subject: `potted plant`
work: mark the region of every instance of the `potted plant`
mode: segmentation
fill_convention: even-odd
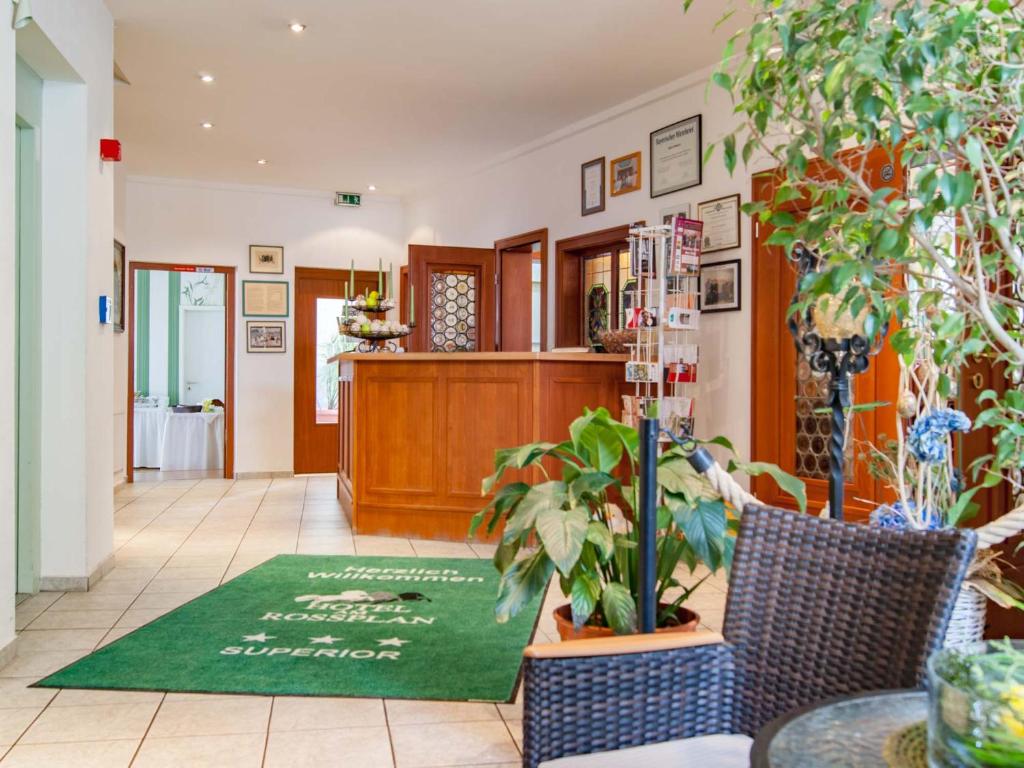
[[[979,556],[958,612],[976,609],[980,593],[1019,608],[1021,593],[997,574],[995,546],[1024,530],[1024,334],[1023,175],[1024,5],[1003,0],[866,0],[779,2],[750,0],[752,23],[731,39],[712,80],[732,96],[737,127],[719,143],[730,173],[740,159],[777,167],[774,201],[747,204],[744,210],[775,229],[765,241],[791,254],[805,246],[820,254],[819,268],[802,279],[794,313],[837,300],[873,328],[898,327],[889,339],[903,366],[897,433],[891,445],[869,447],[865,455],[888,480],[897,501],[882,506],[874,518],[913,527],[966,524],[977,511],[978,490],[1006,483],[1011,512],[978,528]],[[958,466],[952,436],[981,426],[992,430],[991,451],[967,465]],[[966,365],[978,360],[988,364],[1001,380],[969,402],[958,402]],[[887,162],[874,177],[870,158],[881,153]],[[802,201],[800,216],[782,209],[794,200]],[[974,410],[973,424],[956,409]]]
[[[544,478],[540,483],[510,482],[498,488],[490,503],[473,518],[470,536],[483,526],[492,534],[504,523],[494,561],[501,578],[495,613],[499,622],[506,621],[547,590],[550,579],[557,573],[562,592],[570,602],[554,611],[562,639],[637,631],[638,580],[637,529],[634,520],[638,491],[638,431],[613,419],[606,409],[586,410],[569,428],[569,439],[560,443],[533,443],[496,452],[494,473],[483,481],[483,494],[492,493],[509,470],[525,470]],[[657,475],[662,499],[657,510],[657,624],[659,631],[693,631],[700,618],[683,605],[698,585],[720,568],[730,568],[739,512],[728,507],[702,476],[695,472],[677,446],[659,456]],[[732,462],[729,469],[753,475],[769,474],[805,508],[804,484],[770,464]],[[677,567],[684,564],[692,573],[701,562],[710,572],[694,585],[686,588],[677,577]],[[732,447],[722,438],[713,441],[730,451]],[[558,479],[551,478],[551,466],[559,468]]]

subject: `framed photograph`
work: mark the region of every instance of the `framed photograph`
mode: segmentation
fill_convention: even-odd
[[[691,218],[691,203],[682,203],[675,206],[661,209],[659,213],[662,225],[672,226],[674,219],[678,216],[687,219]]]
[[[115,239],[114,243],[113,266],[112,321],[115,333],[125,333],[125,328],[125,276],[126,272],[125,251],[125,246]]]
[[[605,210],[605,156],[593,160],[581,165],[581,215],[585,216]]]
[[[741,246],[741,231],[740,220],[741,206],[739,194],[728,196],[699,203],[697,218],[703,222],[702,242],[704,254],[720,251],[735,249]]]
[[[700,185],[702,181],[702,117],[698,114],[657,130],[650,134],[650,193],[652,198],[663,196],[681,190]]]
[[[702,265],[700,275],[701,313],[713,312],[736,311],[741,310],[741,261],[737,259],[717,263]]]
[[[242,316],[288,317],[289,313],[289,283],[284,281],[251,281],[242,280]]]
[[[617,196],[637,191],[641,188],[641,152],[638,151],[615,159],[610,162],[610,183],[612,196]]]
[[[286,351],[286,321],[247,321],[246,325],[247,335],[247,353],[282,353]]]
[[[657,276],[657,260],[652,252],[652,241],[645,239],[630,239],[630,273],[632,277]]]
[[[640,383],[657,382],[659,374],[659,364],[644,362],[632,361],[626,363],[626,381],[630,383]]]
[[[284,274],[284,248],[281,246],[249,245],[250,273],[263,274]]]

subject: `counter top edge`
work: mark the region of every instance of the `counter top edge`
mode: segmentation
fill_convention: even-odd
[[[327,363],[343,361],[360,362],[431,362],[450,361],[473,362],[505,362],[528,361],[557,362],[627,362],[631,357],[625,354],[541,352],[537,353],[517,352],[459,352],[447,353],[438,353],[344,353],[328,358]]]

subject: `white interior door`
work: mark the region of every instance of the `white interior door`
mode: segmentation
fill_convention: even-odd
[[[206,399],[224,399],[224,389],[225,345],[224,341],[225,327],[224,307],[204,307],[182,306],[181,310],[180,335],[180,401],[184,404],[200,404]]]

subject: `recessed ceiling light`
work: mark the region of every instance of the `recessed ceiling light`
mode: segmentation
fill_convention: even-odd
[[[267,160],[262,158],[257,160],[257,164],[258,164],[262,166],[269,164]]]
[[[289,27],[292,32],[297,33],[301,33],[306,29],[306,25],[298,22],[292,22]]]
[[[368,186],[368,190],[372,192],[377,190],[377,188],[375,185],[371,184]]]
[[[205,129],[211,129],[215,126],[212,122],[206,121],[202,123],[201,122],[201,127]]]
[[[200,75],[201,81],[205,83],[212,83],[215,81],[215,77],[213,75],[206,73]]]

